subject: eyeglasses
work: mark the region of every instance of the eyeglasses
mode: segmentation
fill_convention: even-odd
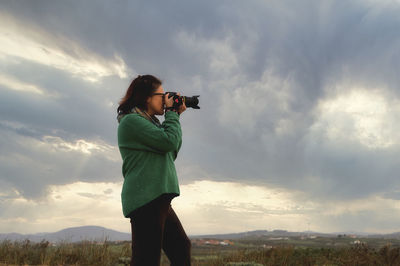
[[[165,93],[153,93],[152,96],[157,95],[165,95]]]

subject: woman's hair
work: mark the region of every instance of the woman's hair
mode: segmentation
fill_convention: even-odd
[[[143,110],[147,110],[147,100],[157,89],[163,82],[154,76],[150,75],[140,75],[134,79],[131,83],[124,96],[119,103],[119,107],[117,108],[117,112],[128,113],[133,107],[137,107]]]

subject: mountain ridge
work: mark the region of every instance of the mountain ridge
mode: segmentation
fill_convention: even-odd
[[[107,241],[131,241],[131,234],[118,231],[99,226],[81,226],[79,227],[71,227],[60,230],[56,232],[42,232],[34,234],[28,234],[10,233],[0,234],[0,241],[8,240],[13,241],[18,241],[29,240],[33,242],[39,242],[43,240],[55,243],[60,242],[69,242],[92,241],[100,242]],[[235,233],[214,234],[198,235],[189,235],[189,238],[203,238],[226,239],[254,238],[269,237],[291,237],[309,235],[324,237],[334,237],[338,235],[356,235],[360,237],[379,238],[400,238],[400,232],[395,232],[387,234],[375,234],[346,232],[334,233],[322,233],[310,231],[294,232],[276,229],[271,231],[265,230],[257,230]]]

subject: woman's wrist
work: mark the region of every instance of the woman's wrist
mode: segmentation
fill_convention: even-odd
[[[166,112],[174,112],[178,114],[179,115],[181,114],[176,110],[172,108],[170,109],[169,110],[167,107]]]

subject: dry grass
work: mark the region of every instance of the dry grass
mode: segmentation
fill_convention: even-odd
[[[223,254],[210,256],[205,256],[202,258],[197,257],[192,260],[194,266],[207,265],[213,266],[230,265],[242,266],[271,265],[400,265],[400,248],[393,248],[389,246],[385,246],[379,249],[370,248],[366,245],[358,245],[348,248],[297,248],[290,246],[258,250],[252,250],[242,249]],[[62,243],[56,246],[52,246],[49,242],[43,241],[39,243],[34,243],[27,240],[20,242],[3,241],[0,245],[0,265],[129,265],[131,250],[129,241],[118,245],[106,242],[100,244],[87,241],[73,244],[67,243]],[[168,260],[163,253],[162,261],[162,265],[169,265]]]
[[[28,240],[20,242],[3,241],[0,245],[0,263],[11,265],[85,265],[124,265],[124,257],[129,257],[131,252],[129,242],[117,247],[106,242],[101,244],[94,243],[87,241],[72,244],[70,243],[62,243],[52,247],[48,241],[43,241],[39,243],[33,243]],[[119,262],[121,257],[121,264]]]

